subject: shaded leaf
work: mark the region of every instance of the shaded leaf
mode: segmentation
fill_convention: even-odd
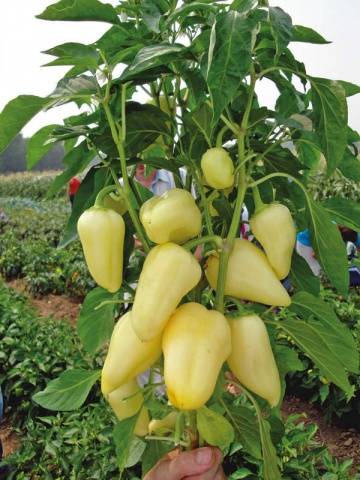
[[[336,356],[338,360],[348,371],[357,373],[359,369],[359,357],[354,339],[350,330],[341,322],[332,308],[329,304],[318,297],[314,296],[307,292],[299,292],[292,297],[292,305],[288,308],[304,319],[309,319],[312,317],[318,321],[317,330],[326,341],[327,346],[332,350],[332,354]]]
[[[352,83],[340,80],[338,81],[337,81],[343,88],[345,92],[346,97],[350,97],[352,96],[360,93],[360,86]]]
[[[131,444],[134,435],[134,431],[135,427],[140,411],[139,413],[131,417],[125,419],[121,421],[116,424],[113,430],[113,437],[116,449],[117,462],[120,472],[123,471],[128,461]]]
[[[230,8],[233,10],[237,10],[240,13],[245,14],[249,12],[252,8],[256,6],[257,2],[257,0],[234,0],[232,3]]]
[[[162,14],[154,0],[142,0],[141,4],[141,8],[142,16],[144,22],[149,29],[151,31],[155,33],[160,33],[159,25]]]
[[[360,231],[360,203],[354,200],[336,197],[335,197],[324,200],[322,203],[323,206],[329,214],[338,224],[342,224],[358,232]]]
[[[345,391],[349,397],[352,393],[352,388],[349,382],[344,368],[327,344],[326,340],[323,336],[323,329],[318,330],[316,321],[303,321],[297,318],[287,318],[286,320],[276,323],[280,328],[289,335],[298,346],[316,365],[327,379],[332,382]]]
[[[48,141],[52,132],[57,125],[47,125],[39,130],[28,140],[26,149],[27,167],[28,169],[32,169],[54,146],[54,143]]]
[[[314,275],[311,270],[305,259],[299,255],[294,251],[292,259],[290,274],[290,278],[297,290],[302,290],[310,293],[314,295],[319,295],[320,291],[320,282],[319,278]]]
[[[224,109],[235,96],[242,80],[250,72],[252,44],[255,28],[254,22],[233,10],[220,16],[213,26],[211,35],[208,61],[207,82],[211,95],[213,107],[213,124],[216,123]]]
[[[279,58],[282,53],[285,49],[292,38],[292,21],[290,16],[279,7],[269,7],[269,17],[271,28],[272,35],[275,41],[276,49],[276,57]]]
[[[4,150],[27,123],[49,103],[49,99],[30,95],[20,95],[8,103],[0,114],[0,153]]]
[[[93,355],[104,343],[110,339],[114,325],[114,317],[115,303],[109,303],[99,306],[103,302],[110,302],[117,299],[115,295],[102,288],[98,287],[88,292],[81,309],[77,324],[77,331],[85,350]]]
[[[63,162],[67,167],[62,173],[56,176],[48,191],[47,196],[50,197],[56,193],[65,185],[69,182],[71,178],[80,172],[82,172],[89,163],[94,158],[95,154],[93,151],[88,149],[87,141],[83,141],[82,143],[73,149],[64,157]]]
[[[327,162],[328,175],[331,175],[343,157],[347,141],[347,103],[344,88],[337,82],[325,79],[310,77],[311,85],[311,91],[314,115],[314,124],[316,132],[319,135],[321,146]]]
[[[143,455],[142,460],[142,472],[143,476],[162,458],[173,449],[173,445],[171,443],[155,440],[151,440],[153,441],[148,442],[147,447]]]
[[[49,6],[40,14],[36,16],[36,18],[54,21],[96,21],[112,23],[116,24],[120,22],[115,9],[112,5],[104,3],[98,0],[60,0],[60,1]]]
[[[42,53],[58,57],[58,58],[45,65],[45,66],[68,65],[75,65],[84,66],[95,69],[97,68],[98,64],[99,55],[93,47],[79,43],[75,43],[71,42],[56,46]]]
[[[234,439],[234,431],[232,425],[220,414],[204,406],[196,411],[197,425],[198,431],[203,439],[210,445],[217,446],[220,448],[227,448]]]
[[[89,370],[76,369],[72,370],[66,370],[56,379],[49,382],[44,390],[35,394],[32,398],[37,403],[44,408],[57,411],[71,411],[79,408],[85,401],[94,383],[100,378],[101,372],[100,370]]]
[[[346,296],[348,291],[349,279],[346,250],[338,228],[332,221],[333,220],[323,206],[309,198],[308,212],[311,222],[310,227],[312,244],[318,260],[323,268],[325,273],[332,284],[340,293]]]
[[[251,409],[245,406],[238,405],[236,406],[229,407],[229,412],[233,421],[233,426],[235,430],[235,437],[242,445],[247,452],[258,460],[262,459],[260,434],[255,414]]]
[[[356,181],[360,181],[360,159],[356,156],[350,153],[350,152],[347,148],[342,159],[338,165],[338,167],[341,172],[345,177]]]

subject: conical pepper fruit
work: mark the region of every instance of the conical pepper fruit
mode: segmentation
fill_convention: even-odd
[[[144,436],[148,434],[149,417],[147,409],[143,407],[144,399],[142,392],[134,378],[133,380],[119,387],[108,395],[106,396],[107,400],[119,421],[126,419],[135,415],[140,411],[134,430],[135,435],[140,436]]]
[[[296,229],[289,209],[284,205],[277,203],[264,206],[264,207],[250,219],[250,227],[252,232],[264,249],[269,262],[279,279],[284,279],[289,273],[291,266],[291,261],[294,248],[296,241]]]
[[[250,314],[237,318],[229,319],[231,334],[232,350],[227,362],[231,370],[243,386],[263,398],[267,400],[272,407],[276,406],[279,402],[281,393],[281,384],[278,370],[271,347],[267,330],[261,318],[254,314]]]
[[[197,285],[201,277],[201,267],[193,255],[182,247],[174,243],[166,243],[154,247],[147,256],[140,275],[135,297],[131,316],[133,328],[140,340],[147,342],[161,335],[167,322],[182,298]]]
[[[220,147],[215,147],[207,150],[203,155],[201,159],[201,167],[206,183],[213,188],[218,189],[225,189],[231,187],[234,183],[234,167],[232,159],[226,150]]]
[[[224,291],[226,295],[245,300],[262,303],[267,305],[278,306],[290,306],[291,300],[286,290],[276,276],[263,252],[251,242],[243,239],[235,239],[232,251],[230,255],[228,265]],[[206,273],[207,278],[212,288],[216,290],[219,265],[219,258],[213,255],[208,258]]]
[[[82,246],[87,266],[91,275],[97,284],[111,292],[115,292],[120,288],[122,283],[123,263],[123,250],[125,230],[125,224],[123,218],[117,213],[111,209],[96,206],[84,211],[80,217],[77,224],[77,229]]]
[[[150,240],[158,244],[169,242],[181,244],[198,235],[201,231],[201,213],[192,196],[187,190],[174,188],[159,196],[155,196],[145,202],[140,209],[140,219]]]
[[[131,319],[131,312],[127,312],[118,322],[115,327],[111,339],[107,355],[102,369],[101,388],[104,396],[132,379],[152,366],[158,359],[161,355],[161,338],[159,335],[147,343],[140,341],[133,329]]]
[[[177,420],[178,412],[174,411],[173,411],[161,419],[152,419],[149,424],[148,427],[149,434],[155,433],[156,434],[160,435],[175,430],[176,420]]]
[[[163,336],[164,372],[164,377],[169,400],[176,408],[184,410],[194,410],[199,408],[207,402],[214,391],[218,375],[223,364],[230,354],[231,350],[231,339],[230,330],[227,320],[220,312],[208,310],[200,304],[194,302],[181,305],[174,313],[165,328]]]

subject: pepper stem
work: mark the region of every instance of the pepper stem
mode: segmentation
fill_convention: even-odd
[[[255,205],[255,214],[261,212],[259,211],[263,210],[266,205],[266,204],[263,203],[259,190],[257,186],[254,186],[252,189],[253,196]]]
[[[105,197],[110,193],[118,189],[116,185],[111,185],[104,188],[98,193],[95,201],[94,206],[99,207],[104,207],[103,202]]]

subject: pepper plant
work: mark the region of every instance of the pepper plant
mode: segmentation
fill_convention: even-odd
[[[87,352],[92,356],[111,341],[103,370],[68,370],[33,397],[36,402],[51,410],[72,410],[84,403],[93,385],[102,377],[102,390],[119,420],[113,428],[120,470],[141,460],[145,473],[163,453],[177,447],[190,449],[203,444],[217,445],[227,454],[239,443],[246,452],[263,462],[263,477],[268,480],[281,479],[281,465],[273,444],[279,437],[280,407],[285,388],[286,372],[300,368],[295,352],[280,343],[284,336],[305,352],[328,381],[342,388],[349,399],[353,391],[347,374],[358,373],[358,353],[350,332],[339,320],[330,306],[319,298],[320,281],[294,251],[296,230],[309,229],[314,250],[326,279],[345,297],[348,293],[348,269],[345,249],[336,222],[360,231],[360,207],[353,201],[334,197],[317,203],[305,187],[312,173],[317,170],[320,157],[325,158],[327,176],[340,172],[348,178],[358,179],[360,166],[354,144],[360,136],[347,125],[347,97],[359,93],[360,88],[350,82],[313,77],[291,51],[292,42],[325,44],[329,42],[309,27],[293,24],[289,15],[266,0],[201,1],[153,0],[122,0],[116,7],[96,0],[61,0],[45,9],[37,18],[50,21],[97,21],[109,23],[108,31],[92,45],[69,42],[44,52],[54,57],[46,66],[68,65],[70,69],[47,98],[23,94],[10,102],[0,115],[0,152],[35,114],[73,101],[83,112],[64,119],[62,124],[45,126],[28,141],[27,162],[31,169],[57,141],[65,146],[64,170],[53,182],[48,195],[55,195],[76,173],[84,176],[60,244],[64,248],[77,237],[77,222],[88,266],[99,287],[87,294],[78,323],[78,333]],[[136,167],[141,163],[148,169],[164,169],[172,173],[178,193],[156,198],[136,180]],[[274,83],[279,93],[274,110],[260,104],[257,87],[265,80]],[[255,242],[240,238],[243,204],[247,206]],[[141,390],[133,378],[147,369],[151,369]],[[280,281],[289,276],[292,288],[290,296]],[[234,373],[227,385],[228,370]],[[233,391],[243,394],[235,399]]]

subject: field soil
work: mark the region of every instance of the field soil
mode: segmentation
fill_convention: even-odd
[[[292,395],[285,398],[282,408],[282,412],[285,417],[291,414],[304,414],[304,416],[300,421],[307,423],[314,423],[318,425],[318,431],[315,438],[321,443],[326,445],[332,454],[341,461],[349,458],[353,459],[354,467],[360,466],[360,432],[352,428],[345,428],[340,425],[328,425],[325,421],[320,409],[313,405]],[[21,280],[15,280],[7,284],[12,288],[26,295],[41,317],[52,317],[61,320],[69,321],[71,325],[75,326],[82,300],[78,298],[73,298],[63,295],[54,295],[50,294],[40,298],[32,298],[27,291],[25,282]],[[0,437],[3,441],[5,456],[14,451],[19,446],[19,440],[12,431],[9,424],[5,423],[0,426]]]

